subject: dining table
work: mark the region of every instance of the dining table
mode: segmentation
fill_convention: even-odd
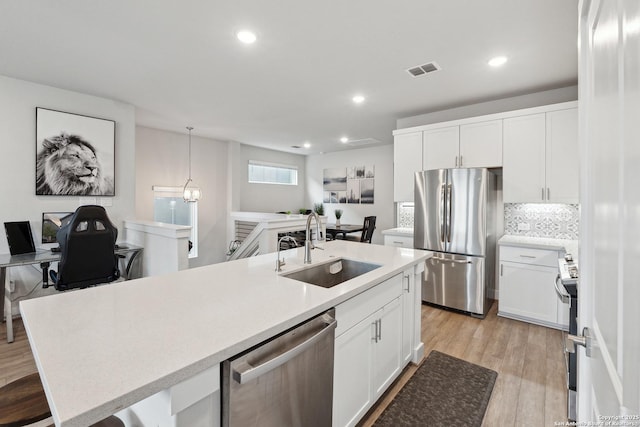
[[[338,234],[342,234],[342,238],[344,239],[348,233],[362,232],[364,228],[364,224],[344,224],[326,223],[326,231],[328,235],[332,235],[331,236],[334,240]]]

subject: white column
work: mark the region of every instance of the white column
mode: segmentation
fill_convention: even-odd
[[[191,227],[187,226],[140,220],[124,220],[125,242],[143,247],[143,277],[157,275],[182,270],[188,268],[188,245]]]

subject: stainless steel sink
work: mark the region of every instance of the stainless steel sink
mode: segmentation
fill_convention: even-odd
[[[380,267],[381,265],[339,258],[322,264],[313,266],[297,271],[281,275],[284,277],[327,288],[330,288]]]

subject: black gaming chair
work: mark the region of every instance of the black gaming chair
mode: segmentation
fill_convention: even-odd
[[[115,245],[118,231],[107,216],[105,209],[101,206],[89,205],[79,207],[67,222],[57,232],[57,240],[60,246],[61,257],[58,267],[58,272],[51,271],[50,275],[56,289],[60,291],[76,288],[83,288],[93,285],[110,282],[119,279],[118,258],[115,254]]]

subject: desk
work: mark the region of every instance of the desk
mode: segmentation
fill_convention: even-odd
[[[362,232],[364,228],[363,224],[359,225],[349,224],[342,224],[338,225],[334,224],[326,224],[326,233],[330,234],[334,240],[337,234],[342,234],[344,240],[347,233]]]
[[[0,254],[0,311],[5,317],[6,324],[7,342],[14,342],[13,333],[11,307],[11,301],[10,278],[7,272],[7,268],[30,265],[39,265],[48,267],[50,263],[59,261],[61,257],[61,253],[52,251],[45,249],[38,249],[36,253],[31,253],[15,255],[5,254]],[[141,269],[137,263],[141,259],[140,254],[143,249],[142,247],[128,244],[123,244],[123,246],[115,250],[116,255],[130,255],[129,261],[126,268],[121,272],[121,276],[127,279],[141,277]]]

